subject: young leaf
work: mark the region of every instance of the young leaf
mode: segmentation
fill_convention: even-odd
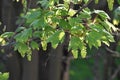
[[[43,50],[47,50],[47,41],[43,40],[45,41],[41,41],[41,43]]]
[[[108,4],[109,10],[113,10],[114,0],[107,0]]]
[[[27,55],[28,62],[29,61],[31,61],[32,57],[32,51],[29,51]]]
[[[84,46],[81,51],[81,57],[84,58],[85,58],[87,53],[86,48],[85,46]]]
[[[71,9],[70,9],[68,13],[68,15],[72,16],[77,12],[75,10]]]
[[[78,57],[78,50],[74,49],[73,48],[72,53],[74,58],[77,59]]]

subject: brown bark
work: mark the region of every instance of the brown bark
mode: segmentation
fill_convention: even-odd
[[[61,70],[62,68],[61,63],[61,59],[60,58],[62,57],[63,51],[63,47],[64,46],[60,45],[55,49],[52,49],[50,53],[50,55],[55,55],[55,57],[50,57],[49,62],[49,72],[48,76],[49,74],[48,79],[51,80],[61,80]]]
[[[20,62],[19,61],[18,54],[15,53],[15,55],[12,55],[14,56],[8,59],[10,61],[6,61],[7,68],[9,72],[10,76],[9,74],[9,80],[21,80],[21,65],[19,64]]]
[[[37,54],[40,54],[36,51],[33,51],[32,58],[31,62],[30,60],[29,62],[25,57],[22,62],[23,64],[22,77],[22,79],[20,80],[39,80],[39,73],[38,75],[39,71],[39,55]]]
[[[115,53],[112,53],[108,51],[106,51],[104,62],[104,80],[114,80],[112,77],[117,69],[117,65],[115,63],[115,57],[111,56]],[[117,42],[111,43],[111,44],[109,48],[114,51],[116,51],[117,43],[118,45],[118,40],[116,36],[115,37],[115,41]],[[118,72],[119,72],[119,71],[118,70]]]
[[[6,31],[14,31],[16,27],[15,26],[15,19],[16,21],[15,10],[14,9],[12,0],[2,0],[2,14],[1,18],[2,16],[2,21],[4,29],[6,28],[5,32]]]

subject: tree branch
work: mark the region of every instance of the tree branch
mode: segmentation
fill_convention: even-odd
[[[93,0],[88,0],[90,1],[86,4],[85,4],[80,8],[78,10],[72,17],[76,17],[77,13],[78,14],[91,3]]]
[[[114,51],[110,49],[107,47],[106,46],[106,50],[111,53],[113,54],[110,54],[114,57],[120,57],[120,53],[116,51]]]

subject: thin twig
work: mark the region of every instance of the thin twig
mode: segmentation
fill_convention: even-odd
[[[114,51],[110,49],[107,47],[106,46],[106,50],[111,53],[113,54],[110,54],[114,57],[120,57],[120,53],[116,51]]]
[[[93,0],[88,0],[90,1],[86,4],[85,4],[80,8],[78,10],[72,17],[76,17],[77,13],[78,14],[91,3]]]

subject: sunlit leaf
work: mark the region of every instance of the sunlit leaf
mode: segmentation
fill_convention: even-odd
[[[29,61],[33,60],[32,59],[32,51],[29,51],[27,55],[28,62]]]
[[[54,48],[58,47],[57,46],[62,40],[65,34],[63,31],[59,30],[60,31],[57,31],[47,39],[47,42],[51,42],[52,44],[53,49]]]
[[[43,50],[47,50],[47,41],[41,41],[42,46]]]
[[[78,50],[74,49],[73,48],[72,53],[74,58],[77,59],[78,57]]]
[[[110,19],[109,15],[104,11],[100,10],[94,10],[93,14],[94,13],[95,13],[99,15],[100,15],[100,16],[103,20]]]
[[[87,53],[85,45],[81,50],[81,57],[84,58],[85,58]]]
[[[84,0],[85,4],[86,3],[90,0]]]
[[[107,0],[108,4],[109,10],[113,10],[114,0]]]
[[[68,15],[72,16],[77,12],[75,10],[71,9],[70,9],[68,13]]]
[[[7,72],[3,72],[5,73],[0,72],[0,80],[8,80],[9,76],[9,73]]]

